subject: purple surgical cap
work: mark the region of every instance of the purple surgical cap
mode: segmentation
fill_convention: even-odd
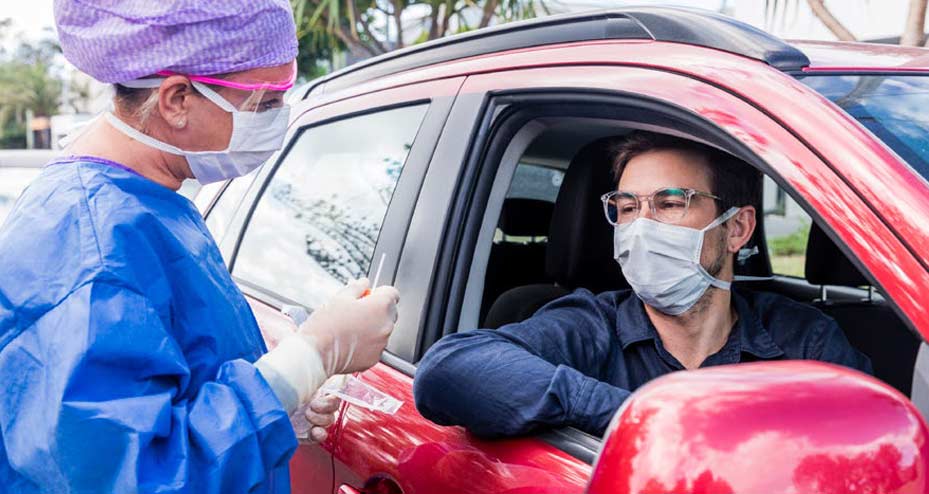
[[[166,70],[189,75],[212,75],[280,65],[293,61],[297,54],[297,41],[293,15],[288,0],[55,0],[54,5],[56,23],[61,47],[66,58],[80,70],[105,83],[125,82]]]

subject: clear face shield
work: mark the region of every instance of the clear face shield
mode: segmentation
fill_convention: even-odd
[[[170,72],[158,72],[159,77],[142,79],[121,84],[135,88],[159,88],[166,77],[181,75],[187,78],[198,93],[221,109],[232,115],[232,131],[226,149],[206,151],[186,151],[164,143],[157,142],[118,122],[111,121],[136,139],[168,152],[185,156],[194,174],[201,183],[209,183],[249,173],[263,163],[282,147],[289,121],[290,107],[284,101],[285,91],[293,87],[296,75],[295,63],[289,80],[273,82],[263,81],[234,81],[214,77],[177,74]]]

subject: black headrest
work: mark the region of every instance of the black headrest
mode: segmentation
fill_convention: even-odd
[[[520,198],[509,198],[504,201],[498,226],[505,235],[511,236],[534,237],[543,237],[548,235],[554,207],[553,203],[543,200]]]
[[[807,281],[812,284],[821,285],[838,285],[855,287],[865,285],[870,285],[870,283],[826,234],[823,230],[814,223],[811,228],[808,240],[805,264],[805,272]]]
[[[582,287],[598,292],[628,287],[613,256],[613,230],[603,214],[600,196],[614,188],[614,182],[611,169],[611,143],[613,139],[609,137],[597,140],[583,147],[575,156],[566,172],[555,204],[549,233],[546,266],[547,274],[560,285],[571,290]]]

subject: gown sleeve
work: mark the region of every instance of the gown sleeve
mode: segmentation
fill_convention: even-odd
[[[180,492],[217,493],[246,492],[269,481],[270,473],[287,462],[298,445],[286,411],[255,367],[242,359],[221,363],[212,380],[189,393],[190,373],[182,351],[148,298],[115,282],[93,281],[78,287],[52,309],[34,321],[18,321],[14,335],[0,351],[0,375],[5,383],[0,389],[0,424],[10,465],[46,492]],[[186,350],[208,352],[215,350],[205,347]]]

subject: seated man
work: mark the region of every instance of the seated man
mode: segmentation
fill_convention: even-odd
[[[757,171],[737,158],[702,144],[659,134],[636,132],[617,144],[614,162],[617,189],[603,197],[607,220],[614,225],[614,254],[631,289],[594,294],[582,288],[548,304],[529,319],[494,330],[465,331],[442,338],[425,355],[417,371],[414,386],[415,403],[422,415],[442,425],[463,425],[475,434],[488,437],[523,434],[542,427],[571,426],[601,436],[615,412],[631,392],[654,378],[677,370],[761,360],[812,359],[835,363],[871,373],[869,359],[852,347],[835,321],[814,308],[775,294],[731,290],[735,258],[753,235],[762,182]]]

